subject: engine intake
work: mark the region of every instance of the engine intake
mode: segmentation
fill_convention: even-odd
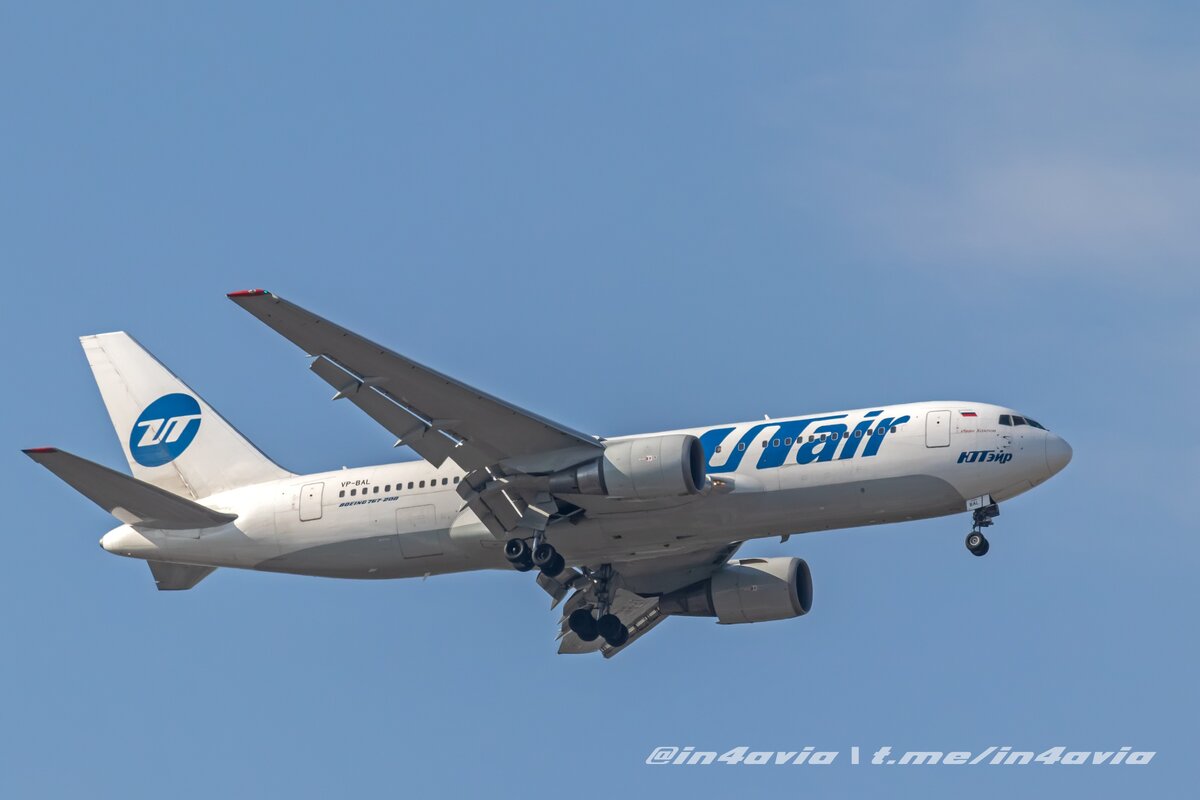
[[[549,478],[549,492],[559,494],[601,495],[618,498],[648,499],[700,493],[705,484],[706,468],[703,448],[695,435],[673,434],[664,436],[638,438],[607,443],[602,457],[573,468],[556,473]]]
[[[798,617],[808,613],[812,606],[813,592],[811,573],[805,560],[792,557],[738,559],[728,563],[705,580],[663,596],[658,605],[664,613],[688,616],[716,617],[720,624],[751,623]]]

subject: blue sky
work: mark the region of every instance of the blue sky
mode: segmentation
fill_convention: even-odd
[[[1186,415],[1196,395],[1200,237],[1200,19],[1189,4],[758,4],[749,9],[713,4],[207,4],[11,4],[0,12],[0,251],[5,277],[1,320],[9,347],[0,462],[10,522],[0,572],[5,657],[0,660],[0,792],[6,796],[160,796],[469,793],[506,797],[556,789],[584,797],[785,792],[957,796],[1176,794],[1196,782],[1195,577],[1199,552],[1190,502],[1200,453]],[[124,463],[75,337],[128,329],[283,465],[300,472],[393,460],[390,436],[349,406],[333,405],[296,350],[223,299],[223,292],[262,285],[482,388],[587,432],[616,434],[918,399],[981,399],[1024,409],[1073,443],[1075,462],[1045,487],[1005,505],[987,559],[969,557],[963,517],[749,544],[744,552],[804,556],[814,571],[816,607],[804,620],[718,629],[710,620],[673,620],[612,662],[555,656],[555,615],[530,578],[501,572],[371,584],[221,570],[191,593],[157,594],[144,564],[111,557],[95,545],[112,520],[28,461],[18,448],[53,443],[115,467]],[[641,762],[659,744],[770,750],[872,748],[1112,750],[1123,745],[1160,752],[1150,767],[650,768]]]

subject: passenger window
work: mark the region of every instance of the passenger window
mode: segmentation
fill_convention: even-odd
[[[766,448],[768,445],[768,441],[763,439],[761,443],[763,448]]]
[[[345,490],[341,490],[343,491],[339,491],[339,498],[344,498],[345,496]]]
[[[391,485],[390,484],[386,485],[385,485],[384,489],[385,493],[390,493],[391,489]]]
[[[454,476],[453,479],[453,483],[456,484],[458,483],[460,479],[459,476]]]
[[[838,440],[840,436],[838,432],[835,432],[831,434],[831,440],[836,441]]]
[[[820,437],[820,441],[824,442],[825,441],[827,440],[827,434],[821,434]]]
[[[784,439],[784,444],[785,446],[789,446],[792,444],[792,440],[789,436]]]
[[[780,439],[776,438],[772,441],[772,446],[775,447],[779,447],[780,445]]]
[[[352,497],[357,495],[357,491],[356,489],[352,489],[350,490],[350,494]]]
[[[718,453],[722,452],[722,447],[721,445],[717,445],[714,452]]]
[[[814,442],[816,438],[815,435],[811,435],[811,433],[808,439],[809,442]]]
[[[409,481],[406,487],[410,490],[414,488],[414,483],[413,481]]]
[[[442,478],[441,483],[444,486],[448,485],[448,478]]]
[[[738,449],[739,451],[743,451],[747,448],[744,442],[740,442],[738,445]]]
[[[897,427],[893,426],[890,429],[890,433],[895,434],[897,431]]]
[[[862,434],[862,430],[855,430],[853,435],[857,438],[861,438]]]
[[[419,482],[419,488],[425,488],[425,481],[423,480]]]
[[[380,492],[380,488],[377,484],[373,489],[373,493],[377,494],[378,493]]]

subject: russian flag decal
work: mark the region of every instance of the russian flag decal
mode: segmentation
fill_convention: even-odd
[[[966,417],[977,417],[976,412],[972,411],[960,411],[961,416]]]

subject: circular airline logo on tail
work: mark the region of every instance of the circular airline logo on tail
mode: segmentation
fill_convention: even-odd
[[[170,462],[182,454],[195,438],[201,423],[201,409],[197,400],[188,394],[174,393],[162,396],[147,406],[138,417],[130,433],[129,446],[130,452],[136,462],[147,467],[160,466]]]

